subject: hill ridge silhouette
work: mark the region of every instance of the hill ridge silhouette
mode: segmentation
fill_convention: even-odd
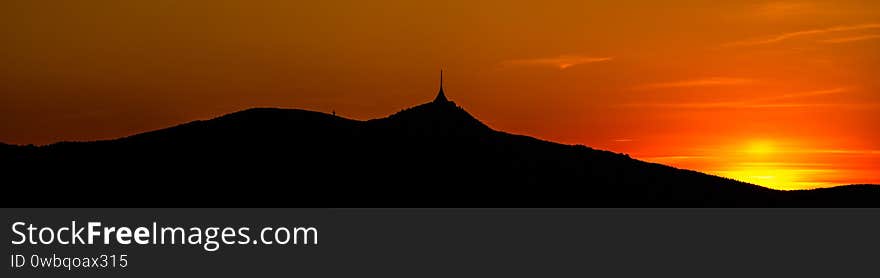
[[[105,188],[127,183],[131,186],[169,186],[190,196],[201,194],[212,184],[245,184],[266,190],[287,186],[294,190],[335,200],[363,197],[372,199],[377,206],[448,206],[450,201],[473,207],[491,204],[497,206],[606,207],[677,207],[878,206],[880,190],[873,185],[846,186],[820,190],[785,192],[693,171],[633,159],[625,155],[578,145],[567,145],[494,130],[481,122],[455,103],[444,99],[404,109],[387,117],[361,121],[302,109],[252,108],[227,114],[208,120],[200,120],[111,140],[87,142],[63,142],[37,147],[0,145],[5,162],[19,177],[40,184],[68,183],[74,180]],[[281,196],[266,196],[266,203],[285,203]],[[408,193],[419,201],[394,198],[399,193]],[[230,200],[232,196],[215,193],[217,200]],[[338,205],[355,206],[362,203],[349,200]]]

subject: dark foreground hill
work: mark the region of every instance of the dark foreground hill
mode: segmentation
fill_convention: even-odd
[[[880,188],[873,186],[853,186],[811,191],[784,192],[691,171],[635,160],[627,156],[580,146],[564,145],[492,130],[452,102],[444,99],[411,108],[382,119],[359,121],[303,110],[259,108],[242,111],[206,121],[197,121],[169,128],[109,141],[60,143],[40,147],[0,145],[0,157],[7,172],[7,202],[24,201],[31,205],[116,206],[243,206],[448,207],[523,206],[564,207],[880,207]],[[54,203],[39,203],[53,196]]]

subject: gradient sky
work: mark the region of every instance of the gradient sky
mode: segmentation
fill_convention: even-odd
[[[434,98],[439,67],[446,69],[446,95],[493,128],[545,139],[627,153],[636,158],[712,173],[780,189],[808,188],[855,183],[880,183],[880,1],[471,1],[114,1],[77,1],[7,0],[0,2],[0,143],[43,144],[64,140],[89,140],[113,138],[258,106],[289,107],[336,113],[347,118],[364,119],[377,118]]]

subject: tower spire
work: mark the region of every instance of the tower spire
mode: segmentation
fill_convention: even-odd
[[[443,103],[448,102],[448,100],[445,95],[444,93],[443,86],[443,71],[441,67],[440,72],[440,82],[439,91],[437,96],[434,100],[435,103]]]

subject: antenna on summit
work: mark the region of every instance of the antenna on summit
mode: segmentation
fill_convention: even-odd
[[[434,100],[435,103],[443,103],[448,102],[448,100],[445,95],[444,93],[443,86],[443,71],[441,67],[440,72],[440,84],[439,91],[437,96]]]

